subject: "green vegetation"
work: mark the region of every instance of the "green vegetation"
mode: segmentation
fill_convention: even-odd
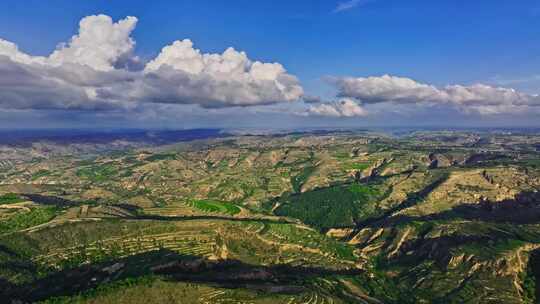
[[[161,198],[158,198],[154,200],[154,205],[157,207],[163,207],[167,206],[167,204],[165,200]]]
[[[0,221],[0,233],[5,233],[12,232],[28,228],[45,223],[49,221],[54,218],[57,214],[57,208],[53,207],[42,207],[38,208],[34,208],[27,212],[19,212],[14,215],[10,217],[6,220]]]
[[[51,174],[51,172],[47,170],[40,170],[31,175],[33,176],[31,178],[32,180],[36,180],[42,177],[47,176]]]
[[[529,256],[529,261],[525,270],[521,273],[520,278],[521,279],[525,303],[538,303],[537,300],[540,295],[538,291],[539,286],[538,286],[540,278],[540,251],[536,250],[531,252]]]
[[[371,165],[368,163],[362,163],[358,162],[356,163],[347,163],[343,165],[344,169],[347,170],[355,170],[362,171],[368,168]]]
[[[325,251],[335,253],[337,257],[341,259],[354,261],[356,257],[353,253],[353,247],[347,244],[325,236],[313,231],[299,228],[291,224],[268,224],[264,233],[269,234],[277,235],[288,242],[305,244],[308,247],[315,248],[319,248]]]
[[[118,176],[121,178],[125,178],[133,176],[134,172],[132,168],[127,168]]]
[[[350,159],[350,156],[348,152],[340,151],[333,154],[333,157],[339,160],[345,160]]]
[[[408,225],[413,227],[416,231],[417,234],[421,236],[424,236],[431,231],[432,231],[435,226],[435,222],[434,221],[424,222],[415,221],[408,223]],[[407,225],[403,225],[403,227],[405,226]]]
[[[356,185],[342,186],[340,185],[287,196],[280,199],[280,206],[275,210],[275,214],[283,216],[288,216],[300,219],[305,223],[316,228],[321,229],[340,227],[351,227],[361,219],[374,214],[376,210],[375,204],[371,201],[378,193],[378,191],[368,186],[362,185]]]
[[[89,166],[94,165],[95,163],[95,159],[93,158],[91,159],[85,159],[78,161],[77,161],[73,164],[78,167]]]
[[[13,193],[8,193],[1,196],[0,197],[0,205],[5,204],[12,204],[21,202],[26,201],[17,194]]]
[[[87,167],[84,167],[76,171],[77,176],[91,180],[93,182],[104,182],[108,180],[118,172],[117,168],[112,164],[104,164],[100,165]]]
[[[515,239],[502,239],[497,241],[489,240],[491,241],[482,242],[482,244],[474,243],[472,242],[461,247],[459,250],[469,254],[474,254],[480,257],[488,258],[493,257],[499,256],[512,251],[527,244],[524,241]]]
[[[481,193],[481,192],[486,190],[485,188],[475,185],[468,185],[456,184],[457,188],[462,191],[477,192]]]
[[[151,286],[158,278],[158,277],[150,275],[143,276],[134,278],[127,278],[120,280],[99,285],[98,287],[81,293],[75,296],[54,297],[38,303],[45,304],[59,304],[82,303],[99,297],[108,295],[116,293],[120,291],[135,287],[140,288],[144,286]]]
[[[163,160],[172,160],[176,159],[176,154],[172,153],[163,153],[161,154],[154,154],[150,156],[145,159],[146,161],[151,162]]]
[[[527,159],[517,163],[525,167],[538,169],[539,167],[540,169],[540,159]]]
[[[368,200],[373,197],[374,197],[379,194],[379,191],[372,187],[362,184],[358,184],[354,183],[356,184],[352,184],[346,189],[349,191],[353,193],[359,198],[364,200]]]
[[[226,169],[229,164],[230,163],[226,160],[221,160],[216,166],[217,169],[221,169],[222,170]]]
[[[38,303],[47,304],[97,303],[110,304],[134,304],[157,303],[251,303],[264,304],[287,303],[292,296],[301,301],[303,294],[291,296],[291,295],[276,293],[269,293],[242,288],[233,289],[223,288],[202,283],[176,282],[169,280],[165,277],[153,275],[145,275],[140,277],[124,279],[99,285],[98,287],[71,297],[57,297]]]
[[[242,210],[237,206],[228,202],[224,202],[209,200],[191,200],[191,205],[196,208],[205,212],[214,213],[224,213],[230,215],[234,215],[240,212]]]
[[[312,166],[305,166],[299,174],[292,177],[291,178],[291,183],[294,191],[296,192],[300,192],[302,187],[305,182],[313,172],[316,168]]]
[[[46,303],[254,303],[258,304],[283,303],[489,303],[532,304],[538,301],[540,225],[540,174],[538,158],[540,135],[452,132],[421,132],[410,136],[388,137],[366,131],[285,136],[252,135],[177,143],[163,148],[140,141],[126,149],[95,144],[61,148],[46,157],[36,158],[24,147],[13,147],[20,155],[16,161],[0,159],[1,172],[0,223],[0,299],[26,302],[42,299]],[[223,280],[222,270],[236,275],[235,269],[241,269],[241,282],[226,279],[228,288],[222,288],[214,279]],[[363,171],[375,164],[383,164],[367,178],[359,180],[351,171]],[[438,168],[427,168],[434,157],[438,160]],[[25,201],[27,196],[34,201],[10,206],[6,205]],[[202,278],[189,278],[190,274],[199,274]],[[158,271],[171,266],[166,273]]]

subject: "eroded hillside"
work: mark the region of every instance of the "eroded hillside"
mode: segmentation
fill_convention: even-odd
[[[0,146],[0,249],[2,297],[15,301],[32,302],[37,301],[95,303],[158,303],[169,300],[190,303],[536,303],[539,292],[540,208],[540,135],[528,134],[444,132],[420,132],[397,138],[370,132],[328,132],[255,136],[229,136],[172,143],[151,144],[123,142],[110,148],[82,143],[54,144],[39,141],[29,146]]]

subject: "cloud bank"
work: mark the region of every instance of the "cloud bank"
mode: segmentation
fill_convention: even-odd
[[[135,42],[131,36],[138,18],[130,17],[114,22],[108,15],[84,17],[79,24],[79,32],[66,43],[60,44],[55,51],[48,56],[33,56],[20,51],[15,43],[0,39],[0,109],[45,109],[106,110],[135,107],[141,103],[194,104],[209,108],[263,105],[300,100],[304,91],[295,76],[289,74],[280,63],[266,63],[250,60],[246,53],[229,48],[221,54],[202,54],[189,39],[176,41],[162,49],[158,56],[144,65],[134,53]]]
[[[150,116],[157,121],[164,116],[180,117],[172,109],[185,104],[182,116],[213,114],[218,110],[224,113],[235,112],[240,116],[250,116],[249,111],[238,111],[237,107],[251,107],[256,110],[261,106],[276,104],[276,109],[266,107],[258,113],[273,113],[277,115],[328,117],[332,118],[373,116],[380,119],[379,113],[412,117],[422,111],[455,109],[457,114],[497,115],[536,115],[540,113],[540,97],[511,89],[482,84],[437,86],[419,82],[409,78],[386,75],[370,77],[333,77],[328,82],[338,91],[333,102],[317,96],[305,95],[297,78],[289,73],[280,63],[266,63],[250,59],[246,53],[228,47],[223,53],[208,54],[196,49],[190,39],[175,41],[163,47],[155,58],[143,62],[135,53],[136,42],[131,35],[137,24],[137,18],[130,16],[116,22],[106,15],[87,16],[80,21],[78,33],[47,56],[34,56],[21,51],[15,43],[0,39],[0,111],[21,111],[34,110],[86,111],[96,117],[104,113],[116,112],[110,115],[129,115]],[[349,1],[341,4],[336,10],[341,11],[363,4],[368,1]],[[304,102],[290,104],[300,99]],[[201,110],[196,114],[194,108]]]
[[[368,115],[368,112],[354,100],[349,98],[341,98],[340,100],[332,102],[322,103],[309,107],[305,113],[306,115],[311,116],[341,117],[355,117],[364,116]]]
[[[357,78],[351,77],[333,78],[329,81],[337,87],[339,97],[352,98],[366,105],[370,104],[387,103],[411,105],[445,105],[454,107],[465,113],[494,114],[523,113],[532,110],[536,111],[540,109],[540,97],[536,95],[525,94],[509,88],[494,87],[482,84],[475,84],[470,86],[450,85],[440,88],[432,85],[420,83],[409,78],[385,75],[378,77],[361,77]]]

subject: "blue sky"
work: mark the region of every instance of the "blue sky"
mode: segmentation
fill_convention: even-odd
[[[519,1],[486,0],[472,1],[400,1],[396,0],[348,1],[243,1],[17,1],[5,0],[0,3],[0,38],[15,43],[22,52],[32,55],[46,56],[55,50],[59,42],[68,42],[71,36],[77,34],[79,20],[89,15],[106,14],[116,21],[132,15],[139,19],[131,35],[136,42],[134,53],[144,61],[149,61],[158,56],[162,47],[175,41],[189,38],[203,53],[221,53],[230,46],[240,51],[245,51],[250,59],[265,62],[278,62],[285,67],[288,73],[297,77],[305,94],[330,101],[341,96],[354,98],[361,105],[367,105],[365,93],[343,94],[343,88],[328,83],[327,76],[344,77],[378,77],[386,74],[412,79],[420,83],[440,87],[456,84],[467,86],[479,83],[515,89],[533,96],[540,92],[540,2],[527,0]],[[510,124],[514,119],[512,115],[495,118]],[[362,117],[362,119],[376,123],[376,119]],[[406,103],[393,102],[400,108]],[[397,117],[407,123],[407,117]],[[242,107],[239,111],[252,112]]]

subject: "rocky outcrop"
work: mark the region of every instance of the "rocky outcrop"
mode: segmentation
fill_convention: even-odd
[[[349,228],[347,229],[332,228],[327,231],[326,235],[332,237],[340,239],[349,236],[353,231],[354,230]]]
[[[428,169],[432,169],[448,167],[452,165],[452,161],[448,159],[448,158],[441,154],[434,153],[430,153],[428,156]]]
[[[363,183],[366,183],[373,179],[378,177],[381,173],[386,165],[393,161],[395,159],[391,158],[391,159],[384,158],[377,160],[373,165],[362,171],[355,171],[352,173],[356,181]]]

